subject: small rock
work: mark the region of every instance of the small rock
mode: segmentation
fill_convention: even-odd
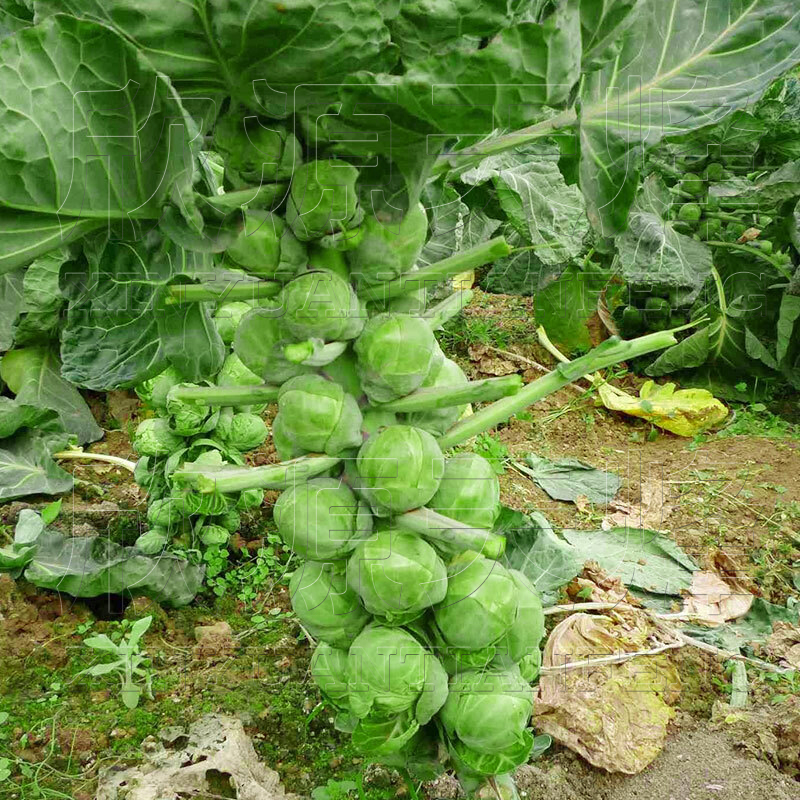
[[[200,643],[206,636],[219,635],[232,637],[233,633],[231,626],[225,621],[219,621],[208,625],[195,627],[194,631],[195,639]]]

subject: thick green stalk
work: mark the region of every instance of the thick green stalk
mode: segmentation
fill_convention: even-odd
[[[471,288],[457,291],[447,297],[435,306],[425,311],[422,316],[429,324],[432,330],[439,330],[449,320],[459,314],[471,301],[474,294]]]
[[[368,301],[384,301],[413,292],[420,288],[433,286],[452,276],[478,267],[509,255],[513,249],[503,237],[497,237],[437,262],[378,286],[366,287],[358,295]]]
[[[464,384],[441,386],[418,390],[400,399],[376,406],[381,410],[407,413],[412,412],[427,411],[478,402],[488,402],[516,394],[523,386],[522,377],[516,374],[474,381]]]
[[[261,208],[272,205],[284,197],[288,191],[288,184],[282,183],[274,183],[225,193],[214,196],[197,196],[199,202],[207,204],[216,211],[223,213],[228,213],[244,206],[251,206],[255,208]]]
[[[336,457],[320,456],[308,456],[273,465],[258,467],[237,467],[212,470],[205,468],[195,469],[188,463],[172,474],[173,480],[192,486],[202,492],[207,493],[213,492],[232,493],[255,488],[281,491],[311,479],[336,466],[342,460]]]
[[[678,343],[671,331],[663,331],[650,334],[631,340],[621,340],[617,337],[612,337],[585,355],[565,364],[559,364],[552,372],[530,383],[514,395],[498,400],[475,414],[459,422],[438,440],[440,447],[444,450],[455,446],[501,423],[547,396],[589,373],[611,366],[620,362],[666,348]]]
[[[447,545],[451,549],[459,552],[472,551],[478,552],[493,560],[500,558],[505,550],[506,541],[504,537],[487,530],[465,526],[461,523],[427,508],[423,507],[397,516],[393,521],[400,527],[414,532],[427,539]]]
[[[53,459],[66,460],[82,460],[103,462],[112,464],[116,466],[121,467],[133,473],[136,467],[136,462],[110,455],[98,453],[88,453],[77,449],[75,450],[61,451],[53,454]]]
[[[246,282],[238,282],[233,285],[223,287],[207,284],[180,284],[169,287],[169,296],[163,301],[168,305],[178,305],[184,303],[214,301],[228,302],[238,300],[253,300],[274,297],[282,290],[282,284],[272,281],[250,281]]]
[[[262,385],[199,386],[195,387],[177,385],[170,392],[170,397],[189,403],[202,404],[217,407],[247,405],[255,405],[277,401],[279,387],[266,384]]]

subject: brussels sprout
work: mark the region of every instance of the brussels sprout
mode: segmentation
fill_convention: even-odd
[[[699,221],[702,215],[702,208],[696,203],[686,203],[679,208],[678,219],[689,223],[695,223]]]
[[[138,537],[134,543],[134,547],[142,553],[146,555],[156,555],[162,552],[168,543],[170,538],[167,530],[163,528],[154,527]]]
[[[418,617],[429,607],[443,601],[447,590],[446,567],[433,548],[422,538],[412,533],[398,530],[382,530],[357,546],[349,559],[347,569],[348,584],[358,592],[369,613],[382,617],[388,625],[404,624]]]
[[[284,428],[283,420],[280,416],[276,416],[272,425],[272,438],[278,457],[281,461],[288,461],[303,455],[309,452],[302,448],[296,446],[287,434]]]
[[[220,516],[216,517],[213,521],[214,524],[221,526],[227,530],[231,534],[235,533],[241,526],[241,516],[237,511],[230,509]]]
[[[224,158],[228,174],[235,188],[289,179],[294,169],[302,162],[302,147],[295,136],[271,120],[262,122],[258,117],[232,110],[218,118],[214,128],[214,147]]]
[[[183,436],[191,436],[204,431],[211,412],[210,406],[201,403],[187,402],[175,396],[174,389],[181,388],[196,387],[196,384],[188,383],[182,383],[173,388],[167,396],[166,409],[170,416],[172,429],[177,433]]]
[[[214,323],[221,338],[226,345],[230,345],[232,343],[236,329],[242,317],[253,308],[247,302],[235,302],[224,303],[218,306],[214,316]]]
[[[318,375],[303,375],[291,379],[281,386],[278,396],[278,411],[282,432],[294,446],[313,452],[324,452],[330,455],[336,455],[345,449],[359,446],[363,440],[361,432],[362,416],[355,399],[344,391],[341,386]]]
[[[349,283],[332,272],[322,270],[303,273],[285,286],[280,297],[284,315],[282,323],[286,330],[298,340],[318,338],[328,341],[345,341],[357,337],[364,327],[366,312]]]
[[[496,651],[496,645],[510,630],[516,618],[518,588],[508,570],[499,563],[472,552],[465,552],[454,558],[447,569],[448,587],[446,597],[434,610],[436,624],[446,643],[452,647],[469,651],[480,651],[488,648],[492,657]]]
[[[191,515],[214,516],[218,516],[224,514],[228,511],[231,500],[221,493],[215,492],[204,493],[192,491],[185,492],[181,491],[175,491],[172,497],[177,497],[182,499],[186,507]]]
[[[352,713],[359,717],[396,715],[411,710],[419,724],[426,724],[443,705],[447,696],[447,675],[437,658],[406,630],[378,625],[370,625],[360,633],[350,647],[348,658],[349,680],[349,705]]]
[[[362,431],[370,435],[375,434],[387,427],[399,424],[398,415],[390,411],[386,411],[379,408],[367,407],[362,412],[363,419],[362,426]]]
[[[529,681],[535,679],[541,660],[540,643],[544,636],[544,618],[540,596],[530,580],[522,573],[510,568],[508,571],[516,587],[517,612],[511,627],[505,637],[497,646],[498,653],[514,663],[518,663],[523,674]],[[532,669],[536,671],[532,679],[527,677]]]
[[[294,171],[286,212],[286,220],[299,240],[308,241],[345,229],[356,227],[363,216],[357,197],[356,188],[358,170],[347,162],[337,159],[304,163]]]
[[[311,675],[324,697],[336,708],[348,709],[348,650],[333,647],[325,642],[321,642],[314,651],[311,661],[310,668]]]
[[[489,669],[463,672],[450,680],[449,693],[439,717],[448,735],[459,740],[469,748],[479,753],[495,754],[514,749],[530,740],[530,735],[527,730],[533,707],[533,695],[531,687],[516,668],[504,670]]]
[[[249,510],[260,507],[263,503],[264,499],[264,490],[255,488],[241,491],[236,502],[234,507],[238,510]]]
[[[275,306],[254,309],[243,318],[235,334],[233,348],[235,353],[244,365],[258,377],[260,382],[279,384],[298,375],[310,373],[311,369],[288,361],[283,355],[283,347],[290,342],[290,338],[281,321],[283,310]]]
[[[369,319],[355,344],[358,373],[363,387],[370,400],[376,403],[388,402],[407,395],[421,386],[430,372],[438,367],[444,356],[428,323],[421,318],[386,312]]]
[[[363,238],[357,247],[347,252],[347,259],[351,274],[358,285],[373,285],[391,280],[407,272],[414,266],[427,238],[428,222],[424,207],[419,202],[406,213],[401,223],[385,221],[373,215],[366,215],[361,227],[364,231]]]
[[[259,385],[263,384],[263,380],[245,365],[236,353],[230,353],[226,358],[219,372],[216,377],[216,384],[220,386],[244,386]]]
[[[241,452],[245,452],[260,446],[266,440],[268,433],[267,426],[261,417],[250,413],[238,413],[224,417],[226,421],[222,423],[223,417],[221,414],[216,430],[217,437],[224,443]]]
[[[701,195],[705,189],[706,183],[697,173],[687,172],[682,179],[679,187],[684,191],[692,195]]]
[[[165,497],[149,503],[147,511],[147,519],[151,526],[159,528],[168,529],[177,524],[190,513],[183,498],[179,497]]]
[[[133,437],[132,445],[139,455],[155,457],[166,456],[179,449],[183,445],[184,439],[170,428],[168,420],[161,418],[145,419],[138,425]]]
[[[309,561],[299,567],[290,580],[289,589],[292,606],[300,621],[311,635],[333,646],[347,648],[369,620],[369,615],[360,603],[358,596],[347,584],[345,574],[335,571],[331,564]]]
[[[322,270],[331,272],[346,281],[350,282],[350,276],[348,266],[343,253],[339,250],[327,247],[323,247],[315,243],[309,244],[308,255],[309,270]]]
[[[378,516],[390,516],[423,506],[431,499],[438,489],[443,469],[443,456],[435,439],[425,431],[405,425],[395,425],[386,428],[368,439],[359,450],[356,465],[359,481],[359,489]]]
[[[500,510],[500,489],[498,477],[487,460],[479,455],[465,452],[446,459],[442,479],[437,492],[429,502],[428,507],[467,526],[492,530]]]
[[[210,524],[202,526],[199,534],[199,538],[203,545],[208,546],[225,546],[228,542],[230,538],[230,532],[224,527],[218,525]]]
[[[349,488],[336,479],[326,478],[317,478],[293,487],[281,494],[274,508],[274,517],[279,533],[288,546],[305,559],[329,560],[341,558],[348,555],[359,543],[369,536],[372,530],[372,517],[366,504],[358,500]]]
[[[308,258],[305,247],[293,234],[282,218],[267,211],[249,209],[244,212],[244,225],[238,237],[225,253],[226,258],[253,275],[270,280],[287,281],[306,268]]]
[[[423,429],[434,435],[443,435],[459,419],[466,409],[466,405],[448,407],[422,412],[415,412],[405,415],[406,421],[410,424]],[[437,370],[433,368],[421,385],[419,389],[438,387],[463,385],[469,382],[462,369],[455,362],[448,358],[443,359]]]
[[[152,378],[145,380],[135,388],[136,393],[142,401],[146,403],[154,409],[161,409],[166,407],[166,400],[169,390],[174,386],[180,383],[183,379],[179,372],[171,366]]]

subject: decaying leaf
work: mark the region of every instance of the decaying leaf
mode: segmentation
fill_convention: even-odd
[[[660,530],[664,529],[664,520],[672,513],[673,508],[667,501],[669,492],[667,486],[662,480],[644,480],[640,486],[641,499],[639,503],[628,503],[619,499],[612,500],[609,506],[610,514],[606,515],[601,524],[602,530],[609,530],[615,527],[627,527]]]
[[[112,768],[101,772],[96,800],[174,800],[187,797],[218,797],[223,791],[225,797],[234,797],[238,800],[294,800],[298,796],[285,793],[277,773],[260,762],[251,741],[244,731],[241,721],[233,717],[209,714],[196,721],[187,732],[174,728],[163,731],[161,737],[165,745],[146,739],[142,746],[147,763],[126,769]]]
[[[763,650],[772,658],[785,663],[789,666],[800,669],[800,627],[784,622],[775,622],[773,632],[763,645]]]
[[[707,624],[716,625],[744,616],[749,611],[753,601],[753,595],[733,579],[727,582],[714,571],[698,571],[693,574],[689,595],[685,598],[684,611],[695,616]]]
[[[677,390],[674,383],[658,385],[651,381],[644,382],[637,398],[607,383],[598,381],[596,383],[601,401],[606,408],[644,419],[661,428],[680,436],[691,437],[719,423],[727,417],[728,409],[708,391],[703,389],[683,389]]]
[[[596,562],[590,561],[585,564],[583,571],[568,585],[566,590],[569,597],[576,602],[623,603],[629,604],[638,602],[633,596],[629,596],[626,587],[619,577],[610,575]]]
[[[518,365],[512,361],[498,355],[485,345],[478,344],[470,346],[469,351],[468,350],[470,359],[474,364],[479,373],[483,375],[501,376],[518,372]]]
[[[539,733],[549,733],[556,741],[576,751],[593,765],[611,772],[638,773],[654,760],[664,745],[668,724],[674,713],[667,703],[675,700],[681,682],[674,666],[664,655],[641,657],[619,664],[543,674],[540,681],[533,725]],[[566,618],[553,630],[544,649],[543,666],[553,666],[613,654],[651,649],[655,645],[651,640],[652,629],[644,613],[625,614],[626,628],[609,617],[578,613]]]

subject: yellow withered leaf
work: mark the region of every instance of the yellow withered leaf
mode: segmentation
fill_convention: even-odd
[[[680,436],[691,437],[719,423],[727,417],[728,413],[726,406],[705,389],[684,389],[676,390],[674,382],[660,385],[651,380],[642,385],[638,398],[606,383],[598,382],[597,387],[600,398],[604,406],[610,409],[645,419],[655,425]]]

